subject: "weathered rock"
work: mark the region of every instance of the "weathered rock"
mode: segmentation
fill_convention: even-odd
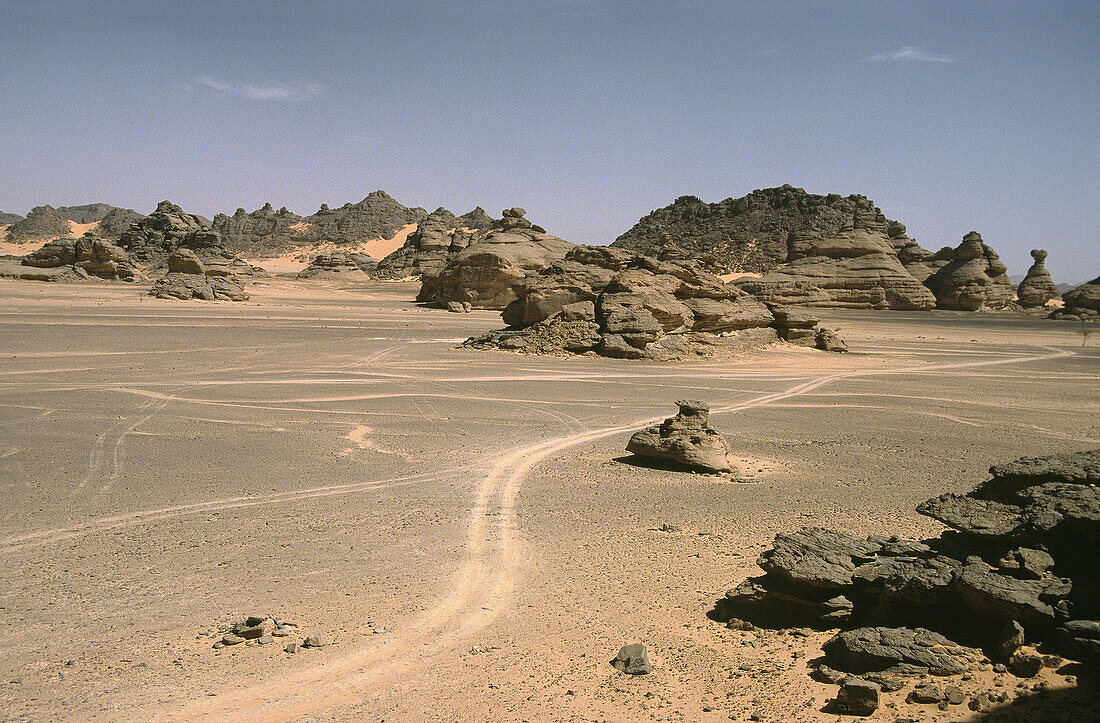
[[[174,298],[184,300],[192,299],[232,301],[244,301],[251,297],[245,290],[242,283],[234,277],[218,277],[188,273],[168,273],[154,283],[149,295],[164,299]]]
[[[824,328],[818,328],[815,333],[814,339],[816,348],[825,351],[843,353],[848,351],[848,348],[844,341],[832,330]]]
[[[24,216],[17,214],[4,212],[0,211],[0,225],[10,225],[18,222],[24,219]]]
[[[1054,559],[1045,551],[1023,547],[1010,551],[997,561],[997,566],[1001,571],[1023,579],[1041,579],[1054,564]]]
[[[843,680],[837,695],[833,702],[832,711],[843,715],[868,716],[878,709],[881,688],[879,684],[856,677],[848,677]]]
[[[169,255],[167,261],[168,269],[169,273],[195,274],[204,275],[206,270],[204,264],[192,250],[187,248],[178,248]]]
[[[143,278],[143,274],[138,267],[131,262],[128,255],[124,250],[112,243],[89,233],[79,239],[58,239],[48,242],[41,248],[23,258],[22,265],[39,268],[58,268],[64,266],[71,266],[83,276],[94,276],[105,279],[121,279],[129,281]]]
[[[1018,653],[1011,656],[1008,663],[1008,668],[1011,673],[1017,677],[1028,678],[1035,677],[1043,669],[1043,661],[1042,656],[1033,654],[1024,654]]]
[[[640,456],[664,460],[710,472],[728,472],[733,470],[728,460],[729,446],[721,434],[709,427],[709,407],[704,403],[696,401],[678,401],[679,411],[674,417],[667,418],[662,424],[650,427],[633,434],[627,445],[627,451]]]
[[[76,238],[58,238],[48,242],[38,249],[23,257],[21,263],[26,266],[41,268],[53,268],[70,265],[76,262]]]
[[[648,659],[647,651],[644,645],[640,643],[634,643],[622,647],[615,658],[611,661],[611,665],[620,671],[632,675],[643,675],[652,672],[653,668]]]
[[[198,253],[221,249],[221,238],[201,216],[186,213],[178,206],[168,201],[161,201],[154,212],[138,221],[120,235],[119,245],[136,258],[143,261],[159,260],[179,248],[187,248]]]
[[[1048,254],[1045,250],[1033,249],[1030,253],[1034,260],[1025,277],[1017,287],[1017,303],[1026,308],[1042,306],[1061,295],[1049,272],[1045,267],[1044,262]]]
[[[422,276],[422,286],[416,300],[442,307],[449,301],[469,303],[475,308],[503,309],[517,299],[526,278],[565,256],[574,245],[557,237],[515,224],[505,224],[493,228],[483,239],[457,253],[440,270],[425,272]],[[513,221],[522,221],[522,218],[508,217]]]
[[[444,208],[437,209],[419,222],[417,227],[407,238],[403,245],[380,261],[372,275],[382,278],[403,278],[422,275],[427,272],[437,272],[457,253],[482,239],[489,230],[493,221],[480,206],[457,218]]]
[[[1009,620],[1001,634],[1001,638],[997,643],[993,652],[996,657],[1006,660],[1020,647],[1025,643],[1025,629],[1015,620]]]
[[[1024,457],[1008,463],[993,465],[990,469],[991,479],[981,484],[972,492],[970,496],[1018,505],[1021,500],[1016,494],[1021,490],[1050,482],[1061,482],[1094,486],[1100,484],[1100,448],[1081,452],[1035,457]]]
[[[1012,287],[1007,275],[1007,269],[993,249],[983,242],[981,235],[972,231],[965,236],[959,246],[954,249],[952,260],[927,279],[925,283],[935,295],[937,307],[941,308],[971,311],[981,309],[1001,309],[1013,299]]]
[[[297,274],[297,279],[311,279],[366,280],[366,275],[359,265],[346,254],[338,252],[319,254],[312,259],[308,266]]]
[[[328,637],[321,633],[314,633],[305,638],[302,644],[302,648],[321,648],[329,643]]]
[[[73,232],[68,220],[59,214],[56,209],[47,205],[32,208],[27,217],[12,224],[8,227],[5,236],[7,241],[16,243],[23,242],[48,240],[69,237]]]
[[[1063,623],[1056,633],[1058,643],[1064,648],[1067,654],[1100,660],[1100,621],[1092,620],[1070,620]]]
[[[974,668],[982,657],[979,652],[959,645],[939,634],[923,628],[903,628],[865,627],[841,632],[823,644],[827,664],[837,669],[859,674],[874,671],[884,671],[902,664],[921,668],[934,675],[955,675]]]
[[[1051,313],[1051,318],[1057,318],[1074,319],[1086,321],[1095,321],[1100,319],[1100,276],[1087,283],[1079,286],[1063,294],[1064,307]]]

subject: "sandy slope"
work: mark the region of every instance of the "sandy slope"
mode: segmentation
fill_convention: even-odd
[[[914,504],[935,493],[970,489],[990,463],[1022,455],[1089,448],[1100,441],[1097,352],[1065,325],[1011,315],[826,312],[854,349],[848,356],[777,347],[716,360],[659,365],[593,358],[553,359],[455,349],[456,340],[500,325],[492,312],[452,315],[413,306],[411,284],[377,284],[349,290],[276,279],[256,287],[250,303],[177,303],[143,298],[139,287],[0,282],[0,479],[9,480],[0,523],[0,681],[0,708],[12,719],[130,720],[745,720],[757,709],[769,720],[836,720],[819,709],[835,688],[809,680],[805,669],[824,637],[730,632],[704,616],[726,588],[756,572],[753,561],[777,531],[815,523],[862,533],[933,534],[938,525],[913,513]],[[631,430],[671,413],[679,397],[708,399],[752,482],[635,467],[619,461]],[[250,612],[270,613],[333,638],[330,647],[288,655],[277,645],[211,649],[218,624]],[[622,676],[607,664],[620,645],[639,640],[648,644],[657,671],[641,679]],[[961,720],[970,711],[906,705],[901,690],[871,720],[891,720],[903,714]],[[1045,670],[1043,679],[1065,688],[1064,677]]]
[[[377,259],[383,258],[402,246],[410,233],[416,229],[417,224],[413,223],[406,226],[389,239],[378,239],[355,243],[342,244],[326,243],[305,246],[292,252],[270,257],[255,256],[243,254],[242,258],[252,264],[263,268],[270,273],[297,273],[307,266],[311,258],[319,254],[337,251],[345,253],[362,253]]]

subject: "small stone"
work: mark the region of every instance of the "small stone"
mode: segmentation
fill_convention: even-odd
[[[948,686],[944,692],[945,698],[948,703],[952,705],[956,705],[960,704],[965,700],[965,696],[961,689],[955,686]]]
[[[766,718],[765,714],[761,711],[757,710],[752,712],[750,716],[750,720],[755,722],[764,721]]]
[[[916,685],[916,687],[909,693],[908,700],[913,703],[926,704],[938,703],[944,700],[944,693],[938,686],[928,683]]]
[[[737,618],[731,618],[726,624],[726,629],[745,631],[751,631],[755,629],[755,627],[753,623]]]
[[[213,648],[216,650],[226,647],[225,643],[221,641],[220,641],[213,643]]]
[[[1007,672],[1007,667],[1002,663],[998,663],[993,666],[994,672],[999,673],[1003,673]]]
[[[265,645],[274,642],[274,637],[271,635],[266,635],[257,639],[256,642],[260,645]]]
[[[631,675],[639,675],[651,673],[654,667],[649,663],[646,648],[642,643],[634,643],[622,647],[611,663],[616,669]]]
[[[988,693],[981,693],[972,697],[968,704],[968,708],[975,712],[984,710],[992,705],[992,701]]]
[[[1042,658],[1044,667],[1051,668],[1058,668],[1065,661],[1060,656],[1054,655],[1044,655]]]
[[[1043,660],[1041,656],[1033,654],[1018,654],[1012,656],[1009,661],[1009,668],[1013,674],[1018,677],[1027,678],[1033,677],[1039,673],[1043,666]]]
[[[237,627],[234,632],[239,636],[247,640],[252,640],[262,637],[267,633],[263,625],[257,625],[259,626],[247,627]]]
[[[315,633],[307,637],[306,637],[302,644],[302,648],[319,648],[325,646],[329,642],[326,636],[320,633]]]
[[[272,632],[271,635],[275,637],[287,637],[291,632],[284,627],[275,627]]]
[[[259,616],[254,615],[246,617],[245,623],[245,627],[254,627],[261,626],[267,620],[267,616]]]
[[[823,664],[817,667],[811,674],[811,677],[818,682],[835,685],[840,683],[848,675]]]
[[[871,715],[878,707],[879,703],[880,685],[860,678],[850,677],[843,681],[833,705],[835,711],[842,714],[861,716]]]
[[[297,645],[292,642],[287,644],[284,648],[284,652],[291,654],[296,653],[297,649]]]
[[[245,638],[239,636],[233,633],[226,633],[223,637],[221,641],[223,644],[228,646],[240,644],[245,642]]]

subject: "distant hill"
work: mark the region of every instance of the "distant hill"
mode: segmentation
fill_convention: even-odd
[[[8,225],[23,220],[24,217],[20,215],[12,213],[0,212],[0,225]]]
[[[17,218],[6,231],[5,240],[22,243],[45,242],[58,238],[63,238],[89,231],[103,238],[117,240],[125,229],[145,216],[130,209],[124,209],[101,203],[53,208],[47,204],[33,208],[26,218]],[[74,224],[80,225],[83,229],[73,229]]]
[[[306,253],[313,247],[323,244],[346,245],[381,239],[389,239],[410,225],[418,223],[429,215],[425,209],[417,207],[406,207],[379,189],[357,203],[347,203],[334,210],[324,203],[316,213],[303,217],[282,208],[276,211],[270,203],[250,213],[239,207],[233,215],[217,214],[210,225],[222,236],[227,250],[256,256],[273,255],[300,250]]]
[[[122,209],[103,203],[94,203],[85,205],[71,206],[62,206],[55,209],[58,215],[79,224],[85,224],[100,221],[113,211],[117,210],[137,214],[131,209]]]

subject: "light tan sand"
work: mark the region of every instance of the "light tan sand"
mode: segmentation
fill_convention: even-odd
[[[727,282],[741,278],[760,278],[762,274],[750,272],[736,272],[720,275],[719,277],[723,282]]]
[[[80,224],[70,220],[69,222],[70,230],[70,236],[78,238],[88,232],[94,231],[99,225],[99,221],[84,224]]]
[[[759,571],[753,562],[777,532],[818,524],[861,534],[930,535],[942,529],[913,508],[935,493],[968,491],[999,460],[1095,447],[1100,441],[1100,349],[1082,345],[1074,327],[1021,315],[820,311],[824,325],[840,330],[853,352],[835,355],[779,345],[722,359],[663,364],[596,358],[545,358],[456,348],[457,340],[500,326],[496,311],[450,314],[413,305],[416,284],[366,284],[354,291],[273,278],[252,286],[249,303],[177,302],[147,298],[139,285],[0,282],[0,479],[5,480],[5,514],[0,515],[0,710],[12,720],[746,721],[758,709],[767,721],[836,721],[820,709],[837,688],[811,680],[806,667],[830,633],[734,632],[705,618],[724,591]],[[674,412],[677,398],[703,398],[752,483],[639,467],[621,461],[631,431]],[[299,624],[291,638],[214,650],[219,626],[257,612]],[[904,702],[912,686],[887,694],[871,721],[966,719],[965,703],[946,712]],[[622,644],[643,641],[656,668],[649,676],[626,677],[607,664]],[[317,631],[331,644],[287,655],[282,646]],[[1069,687],[1065,677],[1047,668],[1026,684],[1049,683],[1056,701]],[[982,675],[956,683],[968,693],[995,686],[992,676]],[[1016,693],[1016,678],[1002,675],[1001,688]],[[1024,706],[1020,720],[1044,719]]]
[[[406,226],[389,239],[377,239],[356,243],[336,244],[332,243],[310,244],[304,242],[301,247],[290,252],[276,256],[264,257],[249,255],[242,255],[242,259],[271,273],[280,274],[291,274],[299,272],[307,266],[310,259],[319,254],[336,252],[349,253],[362,253],[377,259],[383,258],[402,246],[410,233],[416,229],[417,224],[413,223]]]

